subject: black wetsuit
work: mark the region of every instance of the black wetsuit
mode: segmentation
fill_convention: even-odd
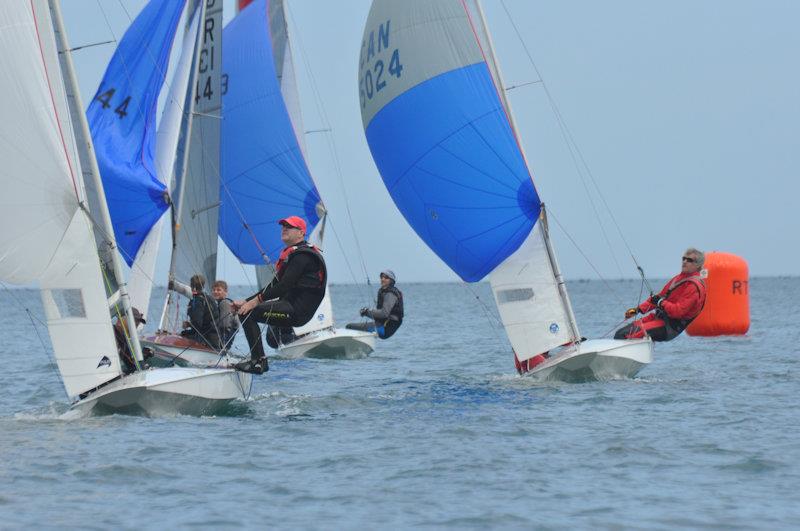
[[[211,296],[203,292],[194,295],[189,303],[187,311],[189,321],[191,328],[181,332],[181,334],[201,342],[217,350],[221,349],[220,338],[217,327],[217,323],[219,316],[218,304]]]
[[[276,275],[270,284],[246,300],[257,298],[262,301],[249,313],[241,317],[242,324],[251,352],[251,357],[255,359],[265,357],[258,323],[265,323],[269,326],[267,337],[268,344],[273,348],[293,337],[291,328],[303,325],[311,320],[324,296],[327,282],[327,272],[324,259],[316,248],[304,241],[284,250],[283,257],[276,265]]]

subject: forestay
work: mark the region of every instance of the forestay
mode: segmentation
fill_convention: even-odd
[[[166,188],[157,175],[155,166],[156,112],[158,97],[166,75],[167,65],[174,36],[185,2],[178,0],[169,2],[150,1],[134,21],[119,43],[97,92],[87,112],[107,200],[120,251],[128,265],[132,264],[140,246],[152,227],[168,207]]]
[[[520,361],[577,338],[577,330],[549,243],[539,198],[512,125],[497,67],[492,58],[491,45],[477,2],[442,0],[435,2],[374,0],[366,25],[359,60],[359,89],[363,123],[371,152],[390,194],[407,221],[428,246],[465,281],[476,282],[491,273],[491,282],[503,323]]]
[[[109,315],[91,221],[80,205],[86,205],[86,194],[63,82],[47,0],[5,0],[0,5],[0,59],[0,108],[5,124],[0,134],[0,184],[3,189],[3,207],[0,211],[0,279],[16,283],[38,282],[42,290],[42,297],[55,356],[68,395],[75,396],[121,374]]]

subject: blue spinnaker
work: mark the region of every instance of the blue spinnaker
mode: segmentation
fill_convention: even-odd
[[[227,91],[223,95],[221,202],[219,232],[224,241],[242,263],[261,265],[265,263],[262,251],[274,262],[284,247],[277,222],[286,216],[297,215],[306,219],[309,235],[319,221],[317,210],[320,198],[305,161],[280,89],[273,57],[266,0],[257,0],[245,8],[224,30],[223,64],[227,79]]]
[[[107,201],[118,246],[126,262],[131,265],[147,233],[168,207],[165,187],[157,177],[154,163],[156,138],[156,109],[159,95],[166,75],[169,57],[178,22],[185,4],[185,0],[151,0],[133,22],[119,43],[96,94],[88,108],[87,114]]]
[[[387,188],[404,217],[425,243],[465,281],[479,281],[519,248],[530,233],[540,214],[540,202],[486,61],[462,3],[456,0],[431,2],[376,0],[370,13],[362,42],[359,80],[363,122],[370,150]]]

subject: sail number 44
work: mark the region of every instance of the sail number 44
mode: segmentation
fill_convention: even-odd
[[[95,96],[95,100],[100,102],[103,109],[107,109],[111,107],[112,103],[111,101],[115,94],[116,90],[115,88],[111,88]],[[118,114],[120,119],[124,118],[128,114],[127,110],[132,97],[129,95],[123,99],[116,107],[113,111]]]

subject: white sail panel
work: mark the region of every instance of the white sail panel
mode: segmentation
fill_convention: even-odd
[[[274,0],[269,3],[269,16],[270,30],[276,74],[279,82],[281,93],[303,156],[307,161],[308,155],[305,143],[305,133],[301,110],[291,43],[289,39],[288,22],[285,10],[285,2],[281,0]]]
[[[480,3],[480,0],[464,0],[464,5],[467,11],[469,18],[469,22],[473,29],[481,50],[482,55],[490,70],[492,79],[501,101],[510,119],[511,115],[504,88],[501,83],[502,79],[499,68],[491,51],[493,47],[490,35],[488,29],[485,25],[485,21]]]
[[[332,304],[330,292],[330,287],[326,286],[325,294],[319,306],[310,321],[301,327],[295,327],[294,331],[297,336],[320,330],[334,326]],[[324,216],[307,240],[322,250],[322,237],[326,221]]]
[[[209,284],[215,280],[216,272],[219,215],[220,155],[222,40],[222,1],[207,2],[201,29],[199,56],[196,61],[195,108],[189,145],[188,165],[182,192],[177,200],[179,212],[177,238],[178,249],[175,257],[174,274],[176,279],[186,283],[193,274],[203,274]]]
[[[107,307],[104,287],[101,281],[101,273],[90,222],[83,211],[77,211],[46,271],[39,281],[41,295],[56,361],[68,395],[72,397],[89,390],[121,374],[120,362]]]
[[[362,120],[365,128],[379,111],[398,96],[419,84],[446,72],[481,62],[483,58],[465,9],[459,0],[443,0],[432,2],[426,0],[374,1],[367,21],[365,34],[361,46],[359,64],[359,84],[362,112]]]
[[[543,224],[541,219],[521,247],[504,261],[490,274],[489,279],[503,325],[518,359],[522,361],[574,340],[568,308],[564,306],[555,278],[555,274],[548,254],[543,232]]]
[[[12,282],[39,281],[56,359],[69,396],[74,396],[119,375],[120,370],[91,222],[79,206],[85,195],[59,62],[47,0],[10,0],[0,4],[0,47],[9,53],[0,54],[0,112],[4,116],[5,133],[0,134],[0,185],[4,190],[0,211],[0,278]]]
[[[0,184],[3,190],[0,205],[0,278],[11,283],[25,283],[40,279],[78,207],[79,170],[72,166],[64,147],[72,140],[61,134],[61,127],[69,127],[68,123],[59,124],[53,102],[64,100],[57,61],[48,61],[46,70],[39,42],[33,8],[37,7],[37,16],[49,20],[46,2],[30,2],[26,0],[14,0],[2,3],[0,10],[0,84],[0,110],[5,130],[0,136]],[[41,28],[41,39],[51,48],[45,59],[56,58],[51,28]],[[48,77],[53,81],[55,93],[51,93]]]
[[[189,27],[183,38],[181,55],[173,76],[169,92],[164,107],[156,138],[156,169],[158,178],[170,190],[174,190],[177,149],[183,124],[189,110],[185,108],[188,93],[191,89],[189,82],[195,51],[201,10],[197,9]],[[150,231],[139,250],[133,264],[129,281],[129,292],[133,306],[138,308],[145,317],[148,313],[155,272],[156,261],[160,244],[164,219],[163,215]]]

